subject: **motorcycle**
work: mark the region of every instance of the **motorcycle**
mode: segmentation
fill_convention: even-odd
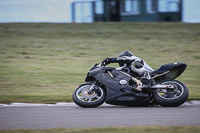
[[[163,65],[158,69],[154,71],[150,72],[152,79],[152,83],[148,86],[143,86],[140,79],[141,77],[132,71],[130,67],[125,66],[117,68],[107,66],[102,63],[94,65],[89,71],[85,79],[85,83],[81,84],[73,93],[72,97],[74,102],[81,107],[88,108],[97,107],[104,103],[115,105],[130,106],[153,106],[158,105],[166,107],[174,107],[179,106],[184,103],[187,99],[189,95],[189,91],[185,84],[175,79],[182,74],[185,70],[187,66],[185,63],[172,63]]]

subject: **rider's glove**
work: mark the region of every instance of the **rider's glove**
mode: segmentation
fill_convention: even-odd
[[[110,58],[105,58],[107,59],[103,60],[102,64],[105,66],[109,64],[110,62]]]

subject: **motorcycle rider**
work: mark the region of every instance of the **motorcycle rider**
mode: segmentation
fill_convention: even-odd
[[[138,57],[134,56],[134,54],[132,52],[128,51],[124,51],[122,52],[117,56],[119,57],[110,58],[106,58],[102,63],[105,65],[107,65],[111,63],[118,63],[120,66],[121,67],[125,65],[128,67],[130,67],[132,71],[140,75],[141,76],[140,81],[141,81],[143,85],[142,87],[149,87],[151,84],[152,79],[149,73],[149,72],[154,71],[146,62]]]

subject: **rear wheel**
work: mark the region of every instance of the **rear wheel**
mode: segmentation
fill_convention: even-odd
[[[87,84],[84,84],[80,86],[74,91],[73,96],[73,100],[78,106],[87,108],[100,106],[105,100],[105,95],[106,97],[104,89],[99,86],[96,85],[92,86],[92,84],[90,83]],[[91,86],[93,87],[92,90],[90,93],[89,90]]]
[[[172,89],[157,89],[157,92],[155,93],[153,93],[153,97],[156,102],[162,106],[167,107],[175,107],[180,105],[184,103],[187,99],[189,95],[189,93],[188,89],[182,82],[175,80],[171,80],[167,81],[164,81],[159,84],[169,85],[173,85],[175,87]]]

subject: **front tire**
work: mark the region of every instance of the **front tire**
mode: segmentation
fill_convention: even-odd
[[[157,89],[157,92],[153,93],[153,97],[156,102],[160,105],[166,107],[175,107],[179,106],[184,103],[187,99],[189,95],[189,92],[187,87],[182,82],[175,80],[170,80],[166,81],[160,82],[160,84],[164,84],[167,85],[167,84],[175,86],[176,87],[172,90],[168,89]]]
[[[106,96],[105,91],[102,87],[95,85],[93,90],[89,93],[88,91],[89,89],[92,85],[92,83],[86,83],[81,85],[74,91],[74,92],[72,96],[73,100],[77,105],[81,107],[88,108],[97,107],[104,103],[105,99]]]

